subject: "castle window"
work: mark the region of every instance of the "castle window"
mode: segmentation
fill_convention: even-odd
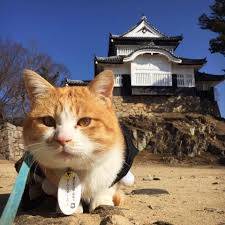
[[[194,76],[191,74],[178,74],[177,77],[177,86],[180,87],[194,87],[195,85]]]
[[[115,74],[114,77],[115,75],[114,82],[114,86],[117,87],[121,87],[122,85],[122,75],[120,74]]]

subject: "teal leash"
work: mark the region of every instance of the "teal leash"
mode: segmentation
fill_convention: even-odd
[[[19,173],[17,177],[12,191],[5,207],[0,220],[0,225],[12,225],[18,210],[25,187],[26,183],[29,173],[31,167],[34,161],[32,155],[28,152],[26,152],[24,158],[24,160],[20,169]]]

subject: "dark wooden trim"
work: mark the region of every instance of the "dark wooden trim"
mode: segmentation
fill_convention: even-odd
[[[172,74],[172,85],[174,89],[177,88],[177,74]]]
[[[122,87],[114,87],[113,92],[113,96],[123,96],[122,93]]]
[[[192,96],[196,96],[196,88],[180,87],[174,88],[173,86],[167,87],[156,86],[146,87],[134,86],[136,87],[132,87],[132,95],[169,95]]]
[[[122,86],[123,84],[122,88],[123,86],[122,91],[122,95],[125,96],[130,96],[132,93],[131,80],[131,76],[127,74],[123,74],[125,75],[122,75]]]

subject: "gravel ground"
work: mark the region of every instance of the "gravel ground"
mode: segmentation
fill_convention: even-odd
[[[97,211],[93,214],[79,214],[68,217],[59,217],[52,213],[41,212],[20,213],[16,219],[15,224],[37,224],[59,224],[102,225],[110,225],[114,224],[121,225],[127,225],[131,224],[142,225],[159,224],[164,225],[168,224],[179,225],[225,225],[225,168],[216,165],[194,166],[172,166],[137,160],[133,166],[132,171],[135,175],[136,179],[135,185],[131,187],[123,187],[124,197],[122,205],[116,209],[108,208],[103,208]],[[5,160],[0,160],[0,212],[2,211],[10,192],[16,176],[13,163]]]

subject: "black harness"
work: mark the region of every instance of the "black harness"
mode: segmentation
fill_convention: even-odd
[[[121,124],[121,128],[123,132],[124,137],[126,145],[125,156],[125,160],[121,169],[119,173],[118,173],[116,178],[113,182],[111,186],[112,186],[118,182],[127,174],[131,167],[133,163],[133,161],[135,157],[139,152],[139,151],[134,145],[132,139],[133,139],[133,135],[132,133],[125,125]]]

